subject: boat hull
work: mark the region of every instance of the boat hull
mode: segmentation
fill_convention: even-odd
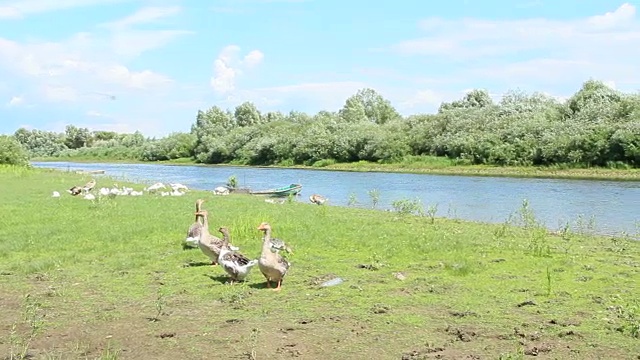
[[[302,185],[298,184],[291,184],[291,185],[278,188],[264,190],[256,191],[251,191],[250,194],[255,195],[259,195],[275,197],[284,197],[292,195],[298,195],[302,189]]]

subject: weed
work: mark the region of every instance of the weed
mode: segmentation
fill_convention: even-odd
[[[154,322],[160,321],[160,316],[164,314],[164,310],[166,305],[166,301],[165,299],[166,295],[163,292],[161,287],[157,291],[157,295],[155,300],[154,301],[156,311],[155,315],[149,319]]]
[[[348,198],[348,202],[347,205],[350,206],[354,206],[358,204],[358,202],[357,197],[355,193],[350,193]]]
[[[611,307],[621,323],[619,327],[615,329],[622,333],[626,334],[633,338],[640,339],[640,299],[633,299],[629,301],[623,301],[619,295],[613,298],[616,305]]]
[[[376,208],[379,202],[380,198],[380,193],[378,189],[373,189],[368,191],[368,194],[371,200],[372,204],[372,208]]]
[[[394,200],[391,205],[395,211],[402,215],[423,215],[424,211],[420,199],[409,200],[411,199],[401,199],[399,200]]]
[[[435,205],[430,205],[427,209],[426,214],[425,214],[428,218],[430,223],[433,224],[435,223],[435,219],[437,212],[438,208],[438,204],[433,204]]]
[[[516,351],[512,353],[508,353],[500,354],[499,359],[500,360],[521,360],[525,359],[525,352],[524,348],[520,346],[516,350]]]
[[[546,294],[547,296],[551,296],[552,290],[552,278],[549,266],[547,266],[546,269]]]
[[[21,334],[18,330],[19,323],[15,322],[12,324],[10,332],[10,338],[11,348],[10,359],[14,360],[19,360],[26,359],[32,343],[35,338],[39,335],[43,328],[46,314],[43,309],[42,305],[38,299],[30,294],[27,294],[24,299],[23,308],[23,323],[27,325],[28,327],[26,334]]]
[[[232,189],[236,189],[238,185],[238,181],[236,176],[235,175],[231,175],[227,180],[227,181],[226,185],[230,188]]]

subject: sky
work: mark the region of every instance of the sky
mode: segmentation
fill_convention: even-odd
[[[640,89],[640,23],[637,12],[640,1],[552,0],[463,0],[435,1],[413,0],[371,2],[363,0],[15,0],[0,0],[0,132],[9,134],[22,127],[63,132],[67,123],[96,130],[127,132],[140,131],[149,137],[190,130],[198,110],[217,106],[231,109],[245,101],[251,101],[262,111],[337,111],[360,88],[371,87],[386,98],[404,115],[435,112],[442,101],[458,99],[471,89],[485,89],[497,99],[508,90],[539,91],[562,99],[572,95],[589,78],[600,80],[621,91],[636,92]]]

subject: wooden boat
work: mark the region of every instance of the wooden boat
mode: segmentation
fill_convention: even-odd
[[[285,197],[291,195],[296,195],[300,193],[302,189],[302,185],[298,184],[290,184],[290,185],[277,188],[257,191],[251,191],[250,194],[255,195],[264,195],[278,197]]]

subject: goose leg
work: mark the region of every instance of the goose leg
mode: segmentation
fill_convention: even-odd
[[[267,287],[267,288],[271,288],[271,284],[269,280],[266,281]]]
[[[277,287],[272,290],[274,291],[280,291],[281,289],[281,285],[282,279],[280,279],[279,281],[278,279],[277,286]]]

